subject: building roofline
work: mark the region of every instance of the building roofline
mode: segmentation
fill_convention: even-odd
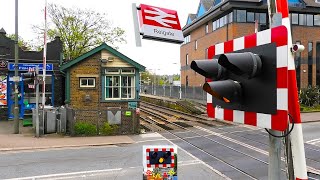
[[[260,0],[256,2],[250,2],[236,1],[230,0],[228,1],[224,1],[222,2],[218,5],[211,8],[204,14],[182,28],[183,34],[186,35],[190,33],[193,30],[197,28],[206,22],[217,16],[230,9],[237,6],[241,7],[240,5],[246,4],[246,8],[248,4],[254,5],[256,6],[251,6],[256,8],[257,6],[255,5],[260,4],[261,4],[262,0]]]
[[[61,71],[64,71],[68,69],[85,59],[100,51],[105,50],[106,50],[112,54],[125,61],[137,68],[141,71],[144,71],[146,67],[136,62],[118,51],[109,46],[105,43],[102,43],[101,45],[95,48],[71,61],[67,63],[62,65],[60,68]]]
[[[224,13],[224,12],[234,8],[249,8],[262,9],[267,10],[267,5],[263,4],[263,0],[256,0],[258,1],[252,0],[248,1],[244,0],[225,0],[218,5],[214,6],[201,16],[195,19],[189,24],[185,25],[182,29],[184,36],[188,35],[190,32],[216,17]],[[306,5],[299,7],[289,6],[289,11],[306,12],[315,13],[319,12],[320,6],[319,4],[319,7],[311,5],[305,0],[301,1]]]

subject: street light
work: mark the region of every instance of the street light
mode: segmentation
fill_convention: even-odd
[[[181,68],[179,68],[180,70],[179,74],[180,76],[179,81],[180,79],[179,88],[179,99],[183,98],[182,97],[182,93],[181,84],[182,80],[181,82]],[[178,63],[174,63],[172,64],[179,65],[179,63]]]

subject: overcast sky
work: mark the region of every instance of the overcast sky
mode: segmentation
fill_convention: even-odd
[[[114,26],[118,26],[125,30],[127,43],[118,47],[120,47],[119,51],[134,60],[150,69],[156,70],[158,74],[168,74],[179,73],[180,65],[180,45],[147,40],[142,40],[142,47],[135,47],[135,41],[134,36],[132,15],[131,6],[132,3],[140,4],[141,3],[165,8],[175,10],[178,12],[181,26],[185,26],[188,13],[196,13],[198,6],[199,0],[130,0],[50,0],[46,0],[50,3],[54,3],[62,5],[69,8],[76,7],[83,9],[92,9],[98,12],[104,12],[108,14],[108,19],[112,21]],[[26,40],[30,40],[36,37],[31,28],[32,25],[44,22],[43,14],[44,4],[44,0],[19,0],[19,36]],[[3,27],[9,35],[14,33],[14,4],[15,0],[0,0],[0,28]]]

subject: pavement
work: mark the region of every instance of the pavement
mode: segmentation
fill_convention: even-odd
[[[0,152],[11,151],[27,150],[44,149],[57,148],[72,147],[95,146],[102,146],[122,144],[130,144],[135,142],[128,136],[123,135],[117,136],[107,136],[85,137],[73,137],[60,135],[55,133],[53,134],[47,134],[39,138],[34,137],[33,131],[31,127],[23,127],[21,122],[20,125],[20,134],[13,134],[13,121],[0,121]]]
[[[307,113],[301,113],[302,124],[303,123],[312,122],[316,122],[320,121],[320,112],[311,112]]]
[[[22,127],[20,122],[20,134],[13,134],[13,121],[0,121],[0,152],[11,151],[27,150],[44,149],[57,148],[72,147],[95,146],[102,146],[124,144],[129,144],[134,143],[133,137],[123,135],[119,136],[109,136],[87,137],[74,137],[64,136],[57,134],[51,134],[45,135],[39,138],[35,138],[31,127]],[[314,112],[312,113],[301,113],[302,123],[319,122],[320,120],[320,112]]]

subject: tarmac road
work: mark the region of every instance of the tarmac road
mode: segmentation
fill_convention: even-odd
[[[178,153],[179,166],[178,164],[179,179],[189,180],[198,179],[226,179],[223,174],[232,179],[248,179],[243,173],[234,171],[216,159],[211,157],[178,139],[173,137],[168,134],[161,134],[170,140],[169,141],[156,133],[135,136],[130,136],[135,143],[131,144],[114,145],[99,147],[65,148],[40,150],[18,151],[10,151],[0,153],[0,179],[16,178],[33,179],[135,179],[141,179],[142,173],[142,145],[147,144],[170,144],[170,141],[185,149],[187,152],[179,148]],[[200,147],[205,151],[223,158],[223,160],[239,168],[257,179],[267,179],[267,165],[268,157],[266,153],[268,150],[268,134],[262,129],[254,129],[241,126],[233,126],[219,128],[193,129],[201,134],[220,143],[225,144],[234,148],[242,153],[246,153],[253,157],[246,157],[233,150],[227,149],[218,144],[209,141],[189,132],[183,132],[175,133]],[[320,143],[305,143],[307,164],[317,169],[320,169]],[[306,142],[315,142],[319,136],[320,122],[304,123],[304,136]],[[221,134],[223,138],[210,134],[210,132]],[[234,143],[225,139],[230,137],[232,141],[241,143]],[[243,144],[247,144],[249,148],[244,147]],[[285,172],[281,173],[285,178]]]

